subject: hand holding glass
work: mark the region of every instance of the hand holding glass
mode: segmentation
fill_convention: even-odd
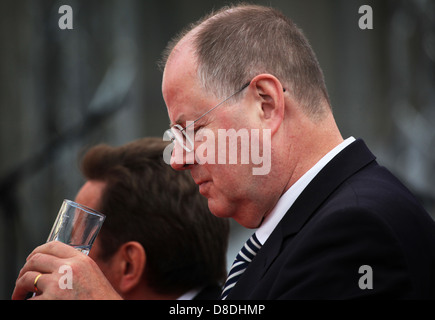
[[[76,249],[88,255],[93,243],[97,236],[106,216],[95,210],[69,200],[64,200],[49,236],[46,242],[55,241],[59,241],[74,247]]]

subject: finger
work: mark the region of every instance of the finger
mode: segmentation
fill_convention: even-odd
[[[34,295],[31,297],[26,300],[47,300],[47,298],[42,294],[38,294],[40,295]]]
[[[51,255],[55,256],[59,258],[68,258],[74,256],[79,252],[73,248],[73,247],[58,241],[52,241],[37,247],[28,257],[27,260],[31,258],[32,258],[33,255],[40,253]]]
[[[17,279],[13,294],[12,295],[12,299],[15,300],[24,300],[29,292],[35,292],[34,287],[34,283],[37,276],[41,274],[42,273],[34,271],[31,271],[27,272]],[[40,291],[42,291],[41,283],[41,279],[42,279],[44,275],[40,276],[37,283],[38,289]]]
[[[60,265],[65,264],[65,262],[55,256],[41,253],[35,253],[28,259],[23,267],[20,272],[18,278],[19,278],[27,272],[31,271],[35,271],[39,273],[50,273],[54,272],[58,270]]]

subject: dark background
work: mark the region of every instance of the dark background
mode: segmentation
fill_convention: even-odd
[[[161,92],[161,72],[156,64],[168,40],[189,23],[193,22],[214,8],[219,8],[229,1],[179,0],[142,1],[138,0],[63,0],[1,0],[0,6],[0,299],[9,299],[18,273],[28,255],[35,246],[44,243],[63,199],[73,199],[83,181],[78,168],[78,158],[85,148],[101,142],[117,145],[145,136],[162,136],[169,122]],[[336,118],[344,136],[363,137],[380,162],[396,174],[421,200],[431,214],[435,216],[435,2],[413,0],[379,1],[359,0],[311,0],[305,1],[270,0],[250,2],[276,7],[290,17],[304,30],[314,49],[323,68]],[[228,265],[249,233],[233,224]],[[358,27],[359,7],[366,4],[373,8],[373,30],[362,30]],[[61,30],[58,25],[60,5],[69,4],[73,10],[73,30]]]

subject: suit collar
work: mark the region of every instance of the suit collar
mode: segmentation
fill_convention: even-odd
[[[338,154],[324,167],[308,185],[282,219],[278,226],[282,229],[283,236],[287,236],[298,232],[316,210],[327,198],[333,192],[347,179],[361,169],[376,159],[367,147],[363,140],[358,139]]]
[[[352,136],[339,144],[322,157],[317,163],[306,172],[283,194],[265,220],[256,232],[256,235],[260,242],[264,244],[277,225],[282,219],[286,213],[303,191],[320,171],[338,154],[356,140]]]
[[[238,281],[244,284],[240,286],[236,285],[228,297],[230,299],[233,294],[237,297],[237,292],[241,290],[245,291],[251,287],[255,286],[256,279],[260,279],[279,253],[284,238],[297,233],[310,218],[318,208],[345,180],[370,163],[375,160],[375,156],[369,150],[363,140],[358,139],[343,150],[332,159],[316,176],[308,185],[294,203],[277,226],[245,272],[244,276]],[[249,283],[246,282],[245,279],[249,279]]]

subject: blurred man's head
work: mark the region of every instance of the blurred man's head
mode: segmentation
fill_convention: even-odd
[[[226,275],[226,252],[229,227],[227,221],[214,217],[208,210],[206,200],[198,192],[198,188],[188,173],[175,171],[163,161],[162,155],[167,143],[158,138],[146,138],[118,147],[103,145],[95,146],[87,152],[82,161],[82,171],[87,181],[77,195],[76,201],[100,211],[106,215],[105,223],[90,253],[117,291],[125,298],[176,298],[185,292],[192,289],[223,282]]]

